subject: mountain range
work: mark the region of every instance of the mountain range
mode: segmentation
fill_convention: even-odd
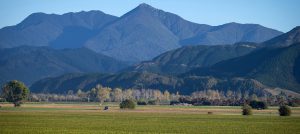
[[[30,86],[31,92],[65,93],[69,90],[81,89],[86,91],[98,84],[105,86],[127,88],[138,88],[167,89],[173,93],[178,91],[183,94],[189,94],[194,91],[209,89],[224,91],[231,90],[254,93],[258,95],[275,94],[282,92],[299,96],[300,82],[299,72],[300,64],[299,55],[300,27],[295,28],[289,32],[285,33],[256,24],[247,24],[229,23],[218,26],[212,26],[204,24],[199,24],[188,21],[175,14],[163,11],[146,4],[142,4],[120,17],[113,16],[99,11],[68,13],[62,15],[38,13],[34,13],[18,24],[0,29],[0,84],[13,79],[21,80]]]
[[[262,54],[271,48],[282,47],[286,47],[298,42],[300,42],[300,27],[296,27],[288,32],[279,36],[261,43],[241,42],[231,45],[217,45],[211,46],[207,45],[187,46],[166,52],[156,57],[149,61],[145,61],[134,65],[130,67],[125,69],[124,71],[135,71],[142,72],[144,71],[153,73],[166,74],[178,74],[187,72],[190,70],[201,67],[208,67],[217,63],[221,61],[229,59],[243,56],[251,52],[264,48],[266,49],[260,50]],[[264,54],[261,58],[267,58]],[[257,61],[246,61],[251,62],[257,63]],[[256,56],[255,53],[252,57]],[[242,65],[247,65],[246,63]]]
[[[68,48],[74,48],[85,47],[96,52],[112,57],[116,59],[133,63],[151,59],[166,51],[188,45],[205,45],[232,44],[238,42],[253,42],[260,43],[283,33],[273,29],[267,28],[257,24],[246,24],[230,23],[218,26],[212,26],[204,24],[199,24],[188,21],[175,14],[154,8],[146,4],[142,4],[120,17],[109,15],[99,11],[95,11],[72,13],[67,13],[62,15],[38,13],[34,13],[15,26],[4,27],[0,31],[0,48],[9,48],[26,45],[29,46],[48,46],[59,49]]]
[[[185,49],[189,54],[190,52],[191,59],[197,58],[201,59],[202,56],[195,56],[194,52],[201,54],[202,49],[189,49],[189,47],[185,47],[174,50],[161,55],[153,59],[152,61],[157,61],[158,64],[171,63],[181,64],[182,63],[188,63],[188,65],[198,64],[201,63],[202,67],[196,67],[189,71],[176,75],[172,73],[165,74],[148,71],[124,71],[121,73],[106,75],[108,74],[95,74],[90,77],[91,74],[81,74],[74,77],[70,74],[65,75],[53,78],[44,79],[33,84],[30,88],[34,91],[41,92],[53,91],[61,93],[66,91],[65,87],[71,87],[68,89],[89,89],[97,83],[99,83],[105,86],[128,88],[143,88],[166,89],[172,92],[176,92],[178,91],[183,94],[188,94],[194,91],[208,89],[213,89],[223,91],[231,90],[254,93],[258,95],[269,94],[276,94],[283,92],[299,96],[300,82],[300,69],[300,44],[297,40],[298,36],[292,32],[288,32],[281,36],[295,39],[295,42],[290,42],[289,44],[278,47],[256,47],[267,43],[268,42],[277,42],[273,40],[284,42],[283,40],[278,40],[278,37],[260,44],[241,43],[230,46],[204,46],[214,50],[214,47],[219,48],[214,51],[220,50],[220,53],[230,54],[231,51],[239,47],[246,50],[244,54],[230,58],[222,60],[216,63],[204,64],[196,60],[189,60],[189,55],[187,54],[183,54]],[[172,58],[177,52],[180,58]],[[168,57],[167,60],[157,60],[160,59],[164,59],[158,57]],[[299,31],[299,27],[297,27],[291,31],[295,31]],[[186,57],[181,59],[181,55],[186,55]],[[251,51],[242,47],[251,48]],[[230,51],[221,50],[226,48]],[[210,49],[205,48],[205,52]],[[169,66],[169,70],[174,69]],[[131,68],[136,68],[136,66],[132,66]],[[203,56],[207,58],[211,56]]]

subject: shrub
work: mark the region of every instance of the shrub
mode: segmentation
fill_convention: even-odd
[[[207,106],[213,105],[212,104],[210,101],[206,100],[205,99],[202,103],[202,105]]]
[[[146,101],[142,100],[138,100],[140,101],[137,101],[137,105],[147,105]]]
[[[21,106],[21,102],[17,102],[13,105],[15,105],[15,107],[20,107]]]
[[[149,100],[147,104],[150,105],[158,105],[158,102],[155,100]]]
[[[120,103],[120,108],[123,109],[134,109],[135,107],[135,102],[132,100],[127,99],[123,101]]]
[[[260,101],[254,101],[256,100],[252,101],[251,100],[250,105],[251,107],[257,109],[267,109],[268,107],[266,102]]]
[[[299,107],[299,105],[297,103],[293,102],[289,102],[288,105],[292,107]]]
[[[289,106],[285,105],[281,106],[279,108],[279,115],[282,116],[290,116],[291,114],[291,110]]]
[[[179,101],[174,100],[170,102],[170,105],[176,105],[180,103]]]
[[[245,104],[242,108],[242,115],[252,115],[252,110],[251,106],[250,106],[247,104]]]
[[[192,99],[189,97],[181,97],[178,99],[180,103],[185,103],[192,104]]]
[[[0,98],[0,102],[5,102],[5,99],[4,98]]]

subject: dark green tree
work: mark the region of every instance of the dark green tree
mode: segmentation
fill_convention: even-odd
[[[242,115],[252,115],[252,110],[251,106],[250,106],[247,104],[245,104],[242,108]]]
[[[130,99],[127,99],[123,101],[120,103],[120,108],[123,109],[134,109],[136,104],[135,103],[134,101]]]
[[[281,105],[283,106],[280,106],[278,110],[279,110],[279,115],[282,116],[290,116],[291,115],[291,111],[290,107],[286,105]]]
[[[16,80],[14,80],[6,83],[2,88],[2,94],[6,101],[11,102],[13,103],[15,107],[16,107],[20,106],[22,102],[26,99],[27,99],[29,92],[29,90],[24,83],[21,82]]]

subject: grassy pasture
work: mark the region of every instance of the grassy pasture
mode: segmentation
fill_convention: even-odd
[[[234,133],[238,134],[243,133],[255,133],[259,134],[266,133],[274,134],[279,133],[300,133],[300,108],[292,108],[293,113],[291,117],[279,117],[277,111],[277,107],[272,107],[267,110],[254,111],[254,116],[242,116],[240,107],[206,107],[162,106],[139,106],[134,110],[120,110],[116,104],[106,104],[111,106],[108,111],[104,111],[96,104],[90,103],[56,104],[47,104],[26,104],[19,108],[14,108],[9,104],[0,104],[3,108],[0,108],[0,134],[13,133],[13,134],[24,133],[119,133],[193,133]],[[213,112],[213,115],[208,115],[207,112]]]

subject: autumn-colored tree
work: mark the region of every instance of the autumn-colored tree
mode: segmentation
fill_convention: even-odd
[[[121,96],[123,96],[122,93],[122,89],[119,88],[115,88],[112,93],[113,94],[113,98],[115,102],[121,102],[123,97]]]
[[[165,100],[168,101],[170,100],[170,94],[168,90],[165,90],[163,95]]]
[[[107,87],[102,87],[101,85],[97,85],[96,87],[97,91],[97,96],[100,102],[100,105],[102,105],[105,100],[110,98],[110,96],[111,88]]]

